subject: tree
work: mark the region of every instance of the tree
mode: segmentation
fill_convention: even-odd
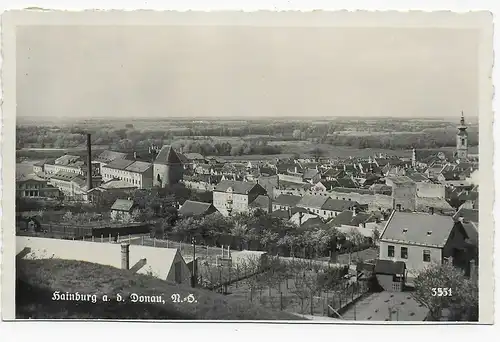
[[[301,305],[301,312],[303,315],[304,311],[304,304],[305,300],[309,298],[311,295],[310,287],[308,283],[311,280],[306,276],[306,272],[304,269],[303,271],[296,274],[294,281],[294,288],[290,291],[294,294],[300,299]]]
[[[415,299],[429,309],[429,315],[431,320],[436,321],[440,320],[444,309],[450,310],[452,320],[465,321],[478,321],[478,286],[476,281],[465,276],[463,271],[455,267],[449,262],[439,265],[433,265],[421,271],[414,281],[415,290],[412,294]],[[439,296],[438,289],[449,288],[452,294]]]
[[[196,218],[192,217],[188,217],[177,222],[177,223],[173,228],[173,233],[177,234],[184,240],[193,237],[199,237],[201,234],[202,226],[200,220]]]
[[[300,139],[301,137],[301,131],[298,129],[297,129],[293,131],[292,135],[294,139]]]

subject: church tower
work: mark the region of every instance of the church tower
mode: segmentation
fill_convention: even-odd
[[[462,115],[461,117],[460,124],[458,127],[458,132],[456,138],[456,155],[458,159],[466,159],[468,155],[468,138],[467,127],[465,124],[464,116],[462,110]]]

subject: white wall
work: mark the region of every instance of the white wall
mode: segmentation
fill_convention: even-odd
[[[83,261],[121,268],[121,243],[107,243],[66,240],[32,237],[16,236],[16,254],[20,253],[25,247],[29,247],[32,251],[24,258],[43,259],[52,258]],[[148,274],[161,279],[174,281],[175,272],[174,265],[175,262],[181,262],[183,283],[189,283],[190,272],[184,260],[177,249],[167,248],[159,248],[136,245],[129,245],[129,267],[132,268],[140,261],[145,258],[147,263],[137,273]]]
[[[410,245],[393,242],[391,242],[380,240],[380,250],[379,259],[383,260],[404,261],[408,271],[408,275],[412,276],[416,276],[420,271],[434,263],[441,264],[442,262],[442,249],[429,247]],[[430,250],[430,262],[423,262],[423,250]],[[408,259],[402,259],[401,257],[401,247],[408,247]],[[394,257],[388,257],[388,246],[390,245],[395,247]]]

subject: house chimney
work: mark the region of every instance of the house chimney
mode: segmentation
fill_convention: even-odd
[[[87,191],[91,190],[92,188],[92,165],[91,146],[91,134],[87,134],[87,182]]]
[[[124,269],[129,269],[129,245],[128,243],[124,243],[122,244],[121,245],[121,268]]]

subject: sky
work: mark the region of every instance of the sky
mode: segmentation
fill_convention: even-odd
[[[326,27],[154,26],[18,26],[16,48],[17,86],[17,116],[22,117],[94,118],[197,117],[247,118],[252,117],[302,117],[375,116],[457,118],[463,109],[466,116],[477,117],[478,99],[478,32],[471,30],[419,28],[344,28]]]

